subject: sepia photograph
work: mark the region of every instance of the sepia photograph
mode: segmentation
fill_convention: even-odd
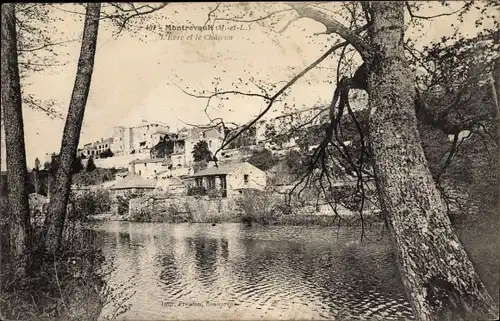
[[[437,1],[205,2],[1,3],[0,320],[110,321],[115,320],[191,320],[478,321],[499,319],[500,231],[500,0]]]

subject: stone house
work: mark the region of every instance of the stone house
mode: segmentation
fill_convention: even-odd
[[[127,193],[127,192],[134,193],[144,193],[146,194],[153,193],[156,187],[156,182],[154,181],[148,180],[143,177],[139,175],[131,173],[124,178],[118,181],[112,186],[109,188],[113,193],[114,196]]]
[[[266,186],[266,173],[258,168],[246,162],[239,162],[237,163],[232,163],[222,164],[217,167],[211,167],[200,171],[189,177],[191,187],[202,187],[206,189],[208,193],[213,192],[217,192],[223,197],[228,197],[242,194],[244,189],[249,189],[264,190]]]
[[[187,187],[183,180],[177,177],[171,177],[167,176],[168,171],[163,172],[165,173],[160,173],[157,177],[156,189],[160,192],[168,193],[174,195],[186,195],[187,191]]]
[[[103,139],[103,138],[99,141],[98,141],[91,143],[85,144],[82,148],[78,150],[78,156],[90,157],[91,156],[94,158],[99,158],[101,154],[102,153],[108,150],[112,150],[113,138],[111,137],[109,138]]]
[[[147,179],[155,179],[157,174],[167,169],[171,162],[167,159],[161,158],[157,158],[155,159],[150,159],[134,160],[130,162],[129,167],[129,171],[130,173],[139,175]]]

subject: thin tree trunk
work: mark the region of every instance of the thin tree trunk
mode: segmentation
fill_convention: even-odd
[[[494,303],[476,272],[462,245],[451,227],[444,202],[433,180],[420,142],[414,106],[415,96],[414,77],[404,56],[404,3],[388,2],[372,2],[373,24],[370,34],[374,53],[371,64],[368,88],[370,100],[370,138],[373,150],[380,197],[389,217],[392,233],[396,243],[403,280],[417,320],[474,320],[485,316],[492,317],[497,313]]]
[[[39,172],[39,170],[38,169],[34,169],[32,172],[33,178],[33,182],[36,195],[37,194],[39,194],[40,190]]]
[[[494,99],[497,109],[497,118],[500,118],[500,105],[499,101],[500,87],[500,58],[496,58],[494,62],[494,67],[491,75],[492,81],[492,91]]]
[[[51,196],[51,173],[49,172],[47,176],[47,197],[49,200],[50,202]]]
[[[31,235],[30,214],[27,186],[28,182],[22,109],[20,83],[17,55],[17,41],[15,15],[15,7],[13,3],[1,5],[1,102],[5,129],[6,151],[7,177],[10,231],[10,247],[12,254],[17,257],[23,254],[25,250],[29,248]]]
[[[84,114],[92,77],[98,32],[101,3],[88,3],[86,13],[82,43],[76,77],[64,130],[59,158],[59,166],[55,176],[55,186],[52,193],[50,203],[50,208],[45,223],[46,234],[45,235],[45,245],[50,254],[58,250],[62,242],[62,235],[71,185],[71,169],[76,156]]]

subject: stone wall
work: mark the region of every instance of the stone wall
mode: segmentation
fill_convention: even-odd
[[[328,204],[318,204],[318,206],[309,204],[293,204],[289,207],[285,206],[282,197],[269,193],[262,193],[223,198],[211,198],[207,196],[169,196],[150,195],[129,199],[128,219],[135,221],[194,222],[202,223],[228,221],[239,221],[242,216],[249,215],[259,217],[288,215],[300,217],[305,216],[335,216],[336,214]],[[348,219],[355,219],[359,215],[339,205],[336,212],[342,217]],[[363,215],[377,214],[367,210]]]
[[[165,218],[168,216],[181,216],[193,222],[203,222],[224,219],[236,219],[238,216],[236,205],[233,199],[225,198],[215,198],[190,196],[174,197],[164,197],[154,195],[137,198],[134,198],[129,201],[129,219],[139,219],[142,217],[150,217],[154,215],[156,220],[161,220],[162,216]]]

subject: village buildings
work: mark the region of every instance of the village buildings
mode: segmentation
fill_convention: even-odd
[[[127,168],[127,173],[120,173],[116,175],[117,183],[115,189],[124,184],[133,177],[136,182],[140,177],[142,182],[149,181],[151,186],[156,186],[162,190],[168,190],[173,188],[177,191],[184,191],[182,186],[197,187],[202,187],[208,191],[219,191],[223,197],[240,194],[241,190],[252,189],[262,190],[266,185],[267,177],[265,172],[243,160],[251,156],[255,149],[264,148],[270,149],[274,154],[285,151],[289,147],[295,146],[293,138],[278,148],[269,148],[271,143],[268,138],[276,133],[270,131],[271,126],[279,130],[292,128],[296,123],[309,122],[313,125],[324,117],[324,111],[317,108],[306,110],[281,116],[269,121],[260,122],[249,132],[227,148],[221,150],[225,135],[232,134],[221,125],[186,127],[180,129],[175,132],[170,132],[170,126],[157,122],[149,122],[143,121],[140,125],[132,127],[119,126],[113,127],[113,136],[109,138],[85,145],[80,151],[81,155],[95,157],[96,166],[108,165],[117,168]],[[197,144],[204,140],[213,156],[217,151],[217,161],[208,163],[208,168],[195,172],[193,152]],[[101,153],[109,149],[114,156],[107,159],[98,159]],[[237,132],[239,128],[232,130]]]
[[[141,124],[132,127],[116,126],[113,129],[113,133],[111,150],[116,155],[126,155],[144,152],[147,151],[158,143],[161,137],[169,133],[170,128],[168,125],[158,122],[148,122],[143,120]]]
[[[82,149],[79,150],[79,156],[82,156],[87,158],[91,156],[94,158],[100,158],[101,154],[109,150],[111,150],[111,146],[113,142],[113,138],[111,136],[110,138],[102,139],[98,141],[91,143],[85,144]]]
[[[221,197],[228,197],[237,195],[242,193],[243,190],[263,190],[266,186],[267,180],[266,173],[258,168],[246,162],[239,162],[237,163],[229,163],[218,166],[219,167],[214,166],[200,171],[189,177],[192,186],[205,189],[209,193],[214,192],[219,193]]]
[[[200,141],[206,141],[209,149],[213,156],[222,145],[224,137],[224,131],[222,125],[219,126],[210,126],[200,127],[184,128],[179,131],[177,140],[178,144],[183,147],[177,150],[171,155],[173,166],[180,166],[178,165],[190,166],[193,162],[193,151],[196,144]]]
[[[161,158],[157,158],[155,159],[148,159],[134,160],[130,162],[129,171],[130,173],[139,175],[147,179],[155,179],[157,174],[162,171],[165,170],[169,163],[167,159]]]

